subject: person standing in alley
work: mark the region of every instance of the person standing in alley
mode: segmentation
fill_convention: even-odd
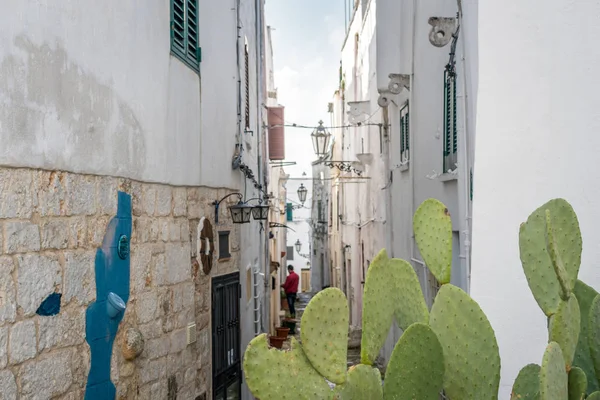
[[[284,284],[282,286],[285,292],[291,316],[295,319],[295,304],[298,287],[299,281],[299,276],[295,273],[292,265],[288,265],[288,271],[289,273]]]

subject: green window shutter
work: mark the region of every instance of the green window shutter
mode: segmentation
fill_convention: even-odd
[[[196,71],[199,71],[199,64],[201,55],[199,46],[198,35],[198,0],[170,0],[171,6],[171,52],[187,65]]]
[[[286,220],[289,221],[293,221],[293,212],[292,203],[287,203],[286,208],[286,215],[287,213]]]
[[[444,75],[444,138],[443,161],[443,171],[446,172],[450,169],[454,169],[457,161],[458,138],[457,125],[456,76],[455,72],[451,73],[447,70],[445,70]]]
[[[401,162],[405,162],[409,160],[410,127],[409,126],[409,104],[408,102],[400,109],[400,130],[401,136],[400,140],[401,148]]]

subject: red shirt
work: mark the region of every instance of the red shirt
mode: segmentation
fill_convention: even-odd
[[[299,277],[296,273],[292,271],[287,277],[285,282],[282,286],[286,293],[287,294],[297,293],[299,281]]]

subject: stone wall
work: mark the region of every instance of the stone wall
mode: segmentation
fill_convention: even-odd
[[[96,248],[100,246],[108,221],[116,214],[118,189],[132,194],[133,212],[133,228],[131,242],[131,296],[114,345],[111,375],[120,399],[194,399],[203,394],[210,398],[211,370],[210,297],[210,279],[195,262],[197,225],[202,216],[214,221],[214,207],[209,203],[232,191],[224,189],[174,187],[136,182],[125,179],[74,174],[64,172],[0,168],[0,318],[0,386],[4,399],[31,399],[83,399],[90,362],[89,346],[85,341],[85,309],[95,298],[94,263]],[[230,230],[230,259],[224,262],[215,261],[211,276],[236,271],[239,264],[239,230],[230,223],[226,207],[222,203],[219,228]],[[140,331],[144,340],[144,351],[132,361],[125,361],[122,352],[125,334],[130,330]],[[54,316],[41,316],[35,313],[42,301],[54,292],[62,294],[60,312]],[[186,332],[188,325],[196,323],[197,342],[187,345]]]

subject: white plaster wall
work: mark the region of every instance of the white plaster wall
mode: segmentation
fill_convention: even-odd
[[[563,0],[548,0],[542,8],[537,4],[515,0],[491,0],[479,4],[479,78],[473,235],[472,294],[487,314],[496,332],[502,360],[501,398],[508,398],[512,384],[520,368],[531,362],[540,363],[547,339],[546,322],[528,288],[519,260],[518,243],[519,226],[535,208],[552,198],[561,197],[571,202],[578,215],[584,242],[580,278],[596,288],[600,288],[600,271],[597,267],[599,232],[600,211],[596,205],[599,193],[597,159],[600,148],[600,112],[595,101],[600,80],[596,71],[600,66],[600,53],[594,50],[600,27],[596,22],[600,14],[600,1],[574,2]],[[497,21],[511,21],[509,27],[498,34]]]

